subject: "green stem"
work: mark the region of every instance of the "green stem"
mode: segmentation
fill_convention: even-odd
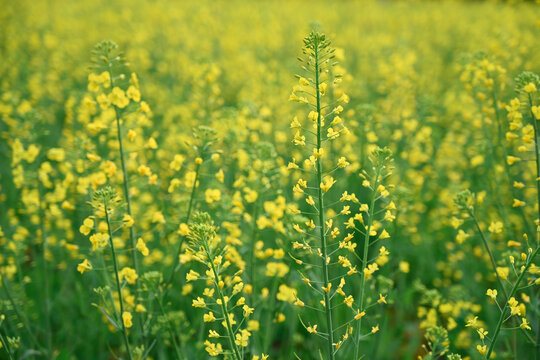
[[[370,234],[373,222],[374,210],[375,206],[380,173],[380,168],[377,168],[370,205],[368,212],[368,222],[364,238],[364,243],[362,265],[361,277],[360,294],[359,299],[360,297],[359,311],[363,311],[363,307],[365,296],[365,270],[367,266],[369,248]],[[358,321],[355,348],[355,355],[354,359],[357,360],[359,357],[359,344],[361,336],[361,329],[362,317]]]
[[[316,165],[317,171],[317,183],[319,216],[319,231],[322,256],[322,267],[324,287],[328,288],[329,282],[329,274],[327,260],[327,252],[324,205],[323,192],[321,187],[322,177],[322,169],[321,158],[318,156]],[[316,99],[317,121],[317,151],[320,155],[320,150],[322,147],[322,124],[321,105],[319,83],[320,83],[319,68],[319,48],[317,43],[314,47],[315,65],[315,81]],[[324,291],[324,296],[326,319],[328,334],[328,355],[330,360],[334,360],[335,358],[333,348],[334,339],[333,336],[334,335],[332,310],[330,297],[328,292]]]
[[[509,299],[514,296],[520,284],[526,273],[532,264],[535,257],[540,249],[540,247],[537,247],[522,271],[512,289],[509,295],[510,296],[506,301],[504,308],[502,309],[500,317],[491,342],[487,353],[485,359],[490,359],[491,354],[501,329],[507,312],[509,307]]]
[[[131,202],[129,190],[129,182],[128,178],[122,139],[122,132],[118,107],[113,105],[115,112],[115,117],[117,128],[117,137],[119,148],[121,163],[123,178],[123,188],[124,196],[126,200],[127,212],[130,217],[133,218],[131,207]],[[131,247],[131,255],[134,268],[137,274],[140,274],[137,257],[136,243],[134,229],[134,225],[129,228],[129,232]],[[144,343],[146,339],[146,334],[144,326],[144,322],[141,313],[136,315]],[[110,78],[110,86],[112,90],[114,87],[114,80],[112,68],[112,62],[108,60],[108,70]],[[140,293],[140,287],[138,281],[136,284],[136,291],[137,297]]]
[[[132,360],[132,356],[128,338],[127,334],[127,330],[123,320],[124,307],[123,298],[120,281],[117,261],[113,238],[107,206],[106,201],[104,204],[106,221],[108,230],[110,246],[111,246],[112,257],[116,282],[117,291],[119,299],[120,309],[120,320],[122,328],[123,337],[125,345],[129,360]]]

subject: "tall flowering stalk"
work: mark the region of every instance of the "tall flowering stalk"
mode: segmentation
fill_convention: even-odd
[[[516,131],[522,128],[524,144],[520,146],[520,150],[525,151],[530,150],[534,155],[535,167],[534,171],[537,194],[536,201],[537,212],[535,222],[537,226],[536,237],[536,244],[530,244],[526,235],[523,236],[526,241],[527,251],[520,254],[521,266],[518,272],[516,272],[517,277],[503,305],[492,339],[486,353],[485,345],[478,350],[485,353],[485,359],[490,358],[499,335],[505,321],[514,316],[522,316],[522,320],[519,326],[532,341],[527,331],[532,330],[525,316],[525,306],[517,301],[514,297],[524,279],[528,279],[528,285],[539,283],[538,277],[539,271],[534,262],[540,248],[540,132],[539,128],[540,112],[539,97],[540,79],[538,75],[526,71],[516,78],[516,90],[524,99],[523,103],[519,98],[514,99],[508,108],[511,120],[510,129]],[[514,206],[526,206],[526,201],[514,199]],[[529,122],[524,127],[522,123],[522,110],[525,110],[525,118]],[[527,127],[533,127],[533,140],[528,135]],[[538,333],[535,348],[537,358],[539,354]],[[490,295],[488,289],[488,295],[495,300],[497,295],[492,290]],[[516,261],[512,255],[510,261],[513,269]],[[531,310],[538,315],[538,309]],[[510,138],[520,138],[517,136],[510,136]],[[510,310],[510,317],[506,316]],[[517,162],[520,158],[514,157]],[[526,277],[529,272],[530,276]]]
[[[384,240],[390,237],[389,233],[382,227],[383,222],[391,222],[396,218],[392,211],[397,210],[393,201],[388,201],[390,193],[384,184],[389,176],[392,174],[392,154],[390,150],[386,148],[383,149],[377,148],[370,154],[369,159],[371,166],[370,171],[364,171],[360,174],[363,178],[363,186],[369,189],[370,193],[370,197],[369,204],[362,204],[360,207],[360,216],[350,217],[347,226],[349,228],[354,228],[356,232],[363,234],[363,247],[361,265],[361,274],[358,311],[361,315],[366,306],[366,282],[371,279],[373,273],[386,263],[389,253],[384,245],[379,248],[379,254],[375,261],[370,263],[369,256],[369,251],[370,247],[380,240]],[[362,337],[362,320],[363,316],[359,316],[357,325],[355,347],[355,354],[354,359],[359,359],[360,348],[359,344]],[[385,296],[381,294],[377,303],[386,303]],[[365,225],[363,228],[355,224],[355,220]],[[376,328],[378,330],[378,326],[371,330],[372,334]]]
[[[481,181],[486,181],[492,193],[507,193],[517,199],[519,190],[512,184],[516,181],[521,182],[522,180],[511,174],[512,157],[508,161],[508,147],[504,140],[505,134],[509,129],[501,114],[501,107],[496,95],[502,92],[506,85],[506,70],[491,60],[483,52],[473,53],[465,67],[460,79],[466,83],[466,88],[471,91],[471,96],[475,101],[478,111],[478,115],[481,120],[486,150],[478,152],[486,158],[487,164],[486,171],[493,172],[488,176],[480,176]],[[510,236],[520,236],[510,225],[509,209],[503,201],[506,196],[494,196],[493,200],[504,224],[504,231]],[[522,218],[525,231],[529,234],[533,232],[523,208],[517,205],[516,208]],[[504,164],[504,171],[500,168],[497,164]]]
[[[503,231],[503,223],[499,221],[492,221],[488,228],[490,236],[483,230],[475,212],[477,202],[474,194],[467,190],[458,194],[455,199],[455,203],[458,209],[465,214],[465,219],[471,219],[482,240],[498,283],[498,287],[493,289],[487,289],[486,295],[497,305],[500,311],[500,315],[492,336],[489,331],[480,326],[477,316],[469,320],[466,326],[475,329],[479,336],[481,343],[477,345],[477,351],[487,359],[491,357],[504,323],[511,323],[512,327],[505,328],[514,330],[519,329],[527,340],[533,344],[537,343],[530,333],[532,329],[526,315],[526,303],[530,302],[530,297],[523,292],[521,297],[524,301],[520,303],[516,296],[518,290],[523,290],[538,283],[538,269],[534,263],[539,248],[540,232],[537,228],[535,244],[530,242],[526,231],[522,235],[524,241],[508,240],[505,258],[496,259],[494,241]],[[527,205],[527,194],[520,191],[526,188],[525,182],[535,180],[537,193],[533,203],[540,204],[540,167],[538,129],[538,122],[540,115],[535,97],[540,81],[538,77],[531,73],[523,73],[516,80],[518,93],[522,95],[522,99],[516,98],[510,101],[506,108],[510,122],[505,136],[510,145],[509,148],[517,147],[518,152],[534,154],[534,170],[525,165],[520,174],[524,179],[513,180],[514,194],[513,207],[521,209],[523,216],[532,214],[537,217],[534,221],[538,228],[540,221],[540,208],[537,213],[523,211]],[[507,155],[506,162],[510,167],[517,167],[522,163],[522,156]],[[525,279],[529,283],[523,287],[522,283]],[[524,117],[529,123],[523,123]],[[526,246],[526,250],[518,251]],[[532,311],[538,313],[534,307]],[[506,290],[509,285],[511,290]],[[530,174],[531,169],[534,175]]]
[[[127,172],[123,139],[123,131],[121,123],[121,111],[129,104],[130,98],[136,101],[140,99],[140,94],[138,88],[132,85],[126,93],[118,86],[118,82],[125,79],[125,61],[119,52],[116,44],[108,40],[97,45],[94,54],[93,62],[100,68],[104,68],[107,73],[111,91],[110,101],[114,110],[118,143],[123,179],[122,183],[123,187],[124,196],[126,200],[126,212],[129,217],[133,218],[130,193],[129,178]],[[131,247],[131,254],[133,266],[136,272],[139,273],[138,257],[137,252],[137,243],[134,226],[129,226],[129,235]],[[142,334],[145,334],[142,316],[138,316]],[[137,294],[139,291],[139,285],[137,282],[136,287]]]
[[[341,131],[346,131],[338,115],[344,109],[339,105],[329,112],[325,110],[331,105],[322,105],[322,98],[326,92],[328,86],[326,82],[334,52],[324,34],[312,32],[304,40],[304,69],[308,74],[308,78],[299,77],[299,85],[294,88],[290,100],[296,101],[307,104],[311,109],[308,118],[312,121],[315,132],[305,129],[306,133],[313,135],[315,139],[315,144],[308,142],[313,146],[313,152],[308,161],[310,167],[314,167],[315,183],[308,187],[308,182],[300,178],[294,189],[296,193],[306,194],[306,201],[315,212],[311,214],[310,220],[305,223],[307,228],[302,230],[298,224],[294,227],[299,233],[318,238],[318,255],[321,260],[320,270],[321,285],[317,292],[322,294],[326,325],[326,332],[320,335],[327,340],[327,357],[332,360],[335,358],[334,343],[334,333],[335,329],[330,291],[332,286],[329,276],[329,266],[330,260],[327,241],[327,228],[332,228],[333,221],[326,223],[326,212],[323,195],[334,185],[335,181],[332,177],[327,177],[323,184],[323,177],[324,173],[322,161],[324,154],[324,143],[326,139],[323,133],[326,117],[336,115],[327,131],[333,135],[327,139],[333,139],[339,136]],[[296,118],[290,126],[298,129],[294,137],[294,145],[306,146],[306,138],[301,132],[304,128]],[[304,244],[298,243],[297,247],[305,250],[312,251],[311,246],[304,241]],[[311,326],[306,328],[310,333],[318,334],[317,325]],[[339,125],[344,128],[336,132],[334,129],[333,125]],[[311,191],[316,198],[307,194],[306,190]],[[297,168],[293,158],[293,164],[288,167]],[[326,115],[321,112],[324,108]]]
[[[108,260],[103,254],[104,249],[112,248],[113,274],[118,290],[115,296],[109,288],[109,272],[105,271],[106,287],[95,290],[102,296],[102,305],[97,305],[114,327],[123,331],[128,353],[130,352],[125,329],[132,326],[132,315],[126,308],[135,311],[143,350],[146,339],[146,330],[143,318],[146,308],[143,304],[142,293],[137,279],[140,275],[138,259],[139,253],[143,256],[148,256],[150,252],[143,237],[136,238],[136,222],[133,215],[133,205],[131,197],[128,171],[135,165],[135,159],[141,162],[145,160],[145,151],[138,151],[136,155],[129,154],[129,166],[127,162],[128,149],[145,149],[154,150],[158,148],[156,140],[151,136],[144,146],[141,134],[151,123],[147,116],[151,112],[148,104],[141,100],[138,78],[134,72],[127,76],[127,65],[116,44],[107,40],[96,45],[92,53],[92,72],[88,77],[88,92],[84,97],[82,103],[85,115],[78,118],[87,133],[79,134],[84,142],[84,159],[77,159],[77,165],[81,173],[89,173],[88,178],[81,182],[80,192],[85,193],[106,183],[119,183],[123,190],[125,201],[121,219],[111,219],[112,211],[104,212],[100,222],[98,211],[86,218],[79,230],[84,236],[88,236],[92,246],[90,254],[85,254],[85,260],[76,267],[82,273],[93,269],[92,263],[94,255],[105,268]],[[151,186],[157,184],[157,174],[153,174],[149,167],[143,163],[136,168],[139,176]],[[121,228],[128,228],[128,242],[121,239],[116,245],[113,241],[112,234]],[[163,216],[159,210],[152,215],[152,223],[164,223]],[[104,201],[105,192],[113,190],[97,190],[94,195]],[[124,266],[120,271],[120,278],[126,280],[119,286],[118,269],[120,265]],[[120,159],[121,173],[114,161],[117,155]],[[125,284],[134,285],[134,296]],[[110,226],[115,226],[117,222],[121,225],[113,230]],[[103,130],[115,129],[107,134]],[[127,252],[131,257],[122,256]],[[123,301],[129,297],[130,301]],[[119,313],[115,320],[115,313]]]
[[[374,154],[377,174],[376,180],[372,183],[367,172],[360,173],[363,184],[373,195],[370,205],[361,204],[355,194],[344,191],[340,197],[335,191],[336,180],[330,175],[351,165],[344,156],[332,160],[329,143],[344,135],[348,134],[348,130],[339,114],[343,111],[342,103],[347,103],[350,99],[338,87],[341,81],[340,75],[330,76],[335,52],[325,35],[313,32],[304,39],[303,69],[307,72],[305,77],[299,75],[299,84],[294,87],[290,100],[306,104],[311,108],[307,118],[311,121],[313,130],[306,128],[296,116],[290,126],[296,130],[293,141],[296,146],[304,147],[308,144],[313,146],[312,153],[303,163],[301,169],[294,158],[287,168],[311,175],[307,180],[299,176],[293,191],[298,198],[304,198],[309,207],[304,211],[293,207],[292,212],[305,217],[293,227],[301,236],[301,241],[293,242],[293,247],[299,254],[295,261],[306,268],[301,278],[309,287],[321,296],[322,309],[308,305],[298,298],[294,304],[324,313],[325,327],[321,328],[316,324],[302,322],[308,332],[322,337],[326,342],[327,359],[335,359],[338,351],[354,331],[352,323],[361,319],[366,313],[360,309],[352,310],[356,300],[348,293],[350,285],[346,286],[346,278],[358,273],[357,266],[348,258],[347,251],[355,256],[357,244],[353,241],[355,233],[364,234],[363,259],[361,265],[365,276],[362,281],[360,307],[364,306],[366,297],[363,288],[365,283],[378,268],[377,264],[368,264],[368,247],[378,240],[390,237],[380,222],[375,220],[380,211],[375,211],[375,202],[388,196],[390,192],[381,184],[388,172],[386,165],[391,157],[388,149],[380,149]],[[346,305],[351,313],[349,321],[337,325],[333,313],[335,308]],[[320,264],[311,263],[302,258],[314,256],[319,258]],[[394,220],[390,210],[395,208],[392,203],[388,209],[385,217]],[[334,93],[335,101],[324,101],[330,91]],[[342,226],[351,231],[346,237],[341,237]],[[382,246],[381,259],[387,259],[388,252]],[[343,216],[351,216],[341,224],[337,219]],[[339,210],[333,210],[339,203],[347,203]],[[356,204],[361,205],[354,215],[352,207]],[[369,208],[370,213],[365,220],[363,215]],[[336,298],[337,294],[343,298],[339,303]],[[364,226],[355,226],[355,220]],[[358,323],[358,341],[361,328]],[[318,274],[311,270],[317,268]]]
[[[151,125],[149,118],[150,108],[146,102],[141,100],[138,76],[134,73],[130,73],[126,60],[113,41],[104,41],[97,44],[92,53],[92,72],[89,76],[88,90],[93,94],[88,94],[83,101],[86,106],[92,109],[91,113],[95,117],[86,126],[92,135],[98,135],[103,129],[114,128],[117,148],[114,141],[108,143],[117,153],[120,160],[121,174],[118,174],[116,163],[110,160],[102,161],[102,157],[93,153],[86,154],[91,163],[100,163],[102,170],[110,180],[121,182],[125,202],[126,212],[123,219],[124,225],[128,228],[129,242],[126,247],[131,258],[132,265],[136,273],[140,274],[139,255],[148,256],[149,252],[144,239],[137,236],[136,226],[142,222],[134,220],[132,197],[129,172],[136,158],[140,163],[136,169],[140,178],[146,179],[149,186],[157,185],[158,175],[152,172],[149,166],[141,162],[145,160],[145,154],[141,152],[133,153],[135,147],[140,151],[142,147],[151,151],[157,149],[158,145],[154,137],[149,137],[146,143],[143,136],[144,128]],[[142,311],[136,315],[140,334],[146,343],[147,332]],[[160,224],[165,223],[164,217],[160,211],[156,211],[152,216],[152,223]],[[138,298],[141,294],[140,283],[135,282],[135,292]],[[110,158],[113,152],[109,151],[105,156]],[[98,104],[101,114],[96,110]]]

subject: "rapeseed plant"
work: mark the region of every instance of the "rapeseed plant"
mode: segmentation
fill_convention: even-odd
[[[305,215],[307,221],[294,225],[294,229],[303,237],[292,246],[305,255],[312,255],[321,258],[320,266],[300,259],[295,259],[299,265],[303,265],[308,273],[302,274],[302,280],[321,297],[322,310],[314,307],[309,308],[325,313],[325,329],[321,329],[318,324],[303,324],[308,332],[322,337],[327,343],[326,355],[332,360],[355,328],[355,359],[359,356],[359,343],[362,337],[361,323],[368,307],[378,303],[386,303],[386,295],[379,294],[379,299],[366,306],[366,283],[381,266],[385,264],[389,253],[384,246],[380,247],[378,261],[370,263],[368,255],[370,245],[390,237],[376,216],[382,212],[386,213],[383,220],[391,221],[395,218],[391,211],[397,209],[392,201],[384,208],[376,210],[377,201],[388,198],[390,194],[382,182],[392,173],[389,167],[391,152],[387,149],[376,149],[370,158],[373,167],[370,172],[361,171],[362,185],[371,192],[370,204],[361,204],[355,194],[344,191],[337,202],[329,204],[324,199],[331,199],[331,189],[337,183],[332,174],[351,165],[345,157],[339,157],[335,163],[333,154],[327,153],[330,143],[348,131],[341,116],[343,105],[349,102],[349,97],[344,93],[331,103],[324,101],[325,94],[338,92],[337,87],[341,80],[340,76],[333,76],[334,81],[328,82],[334,61],[334,50],[324,34],[313,32],[304,39],[302,67],[307,77],[299,76],[299,83],[294,88],[290,100],[308,105],[310,110],[308,115],[313,131],[296,117],[291,121],[291,128],[295,129],[294,144],[301,147],[312,146],[312,154],[305,161],[293,159],[288,168],[313,176],[307,179],[300,177],[292,190],[310,206],[308,212],[293,208],[293,213]],[[331,302],[336,295],[343,297],[343,302],[351,311],[350,320],[336,326],[333,311],[339,306]],[[356,304],[354,296],[345,292],[346,277],[352,278],[357,273],[361,273],[358,309],[352,310]],[[354,230],[339,241],[335,241],[341,235],[340,224],[336,220],[341,216],[349,218],[343,224],[345,228]],[[356,244],[353,240],[356,233],[364,237],[362,257],[356,254]],[[360,272],[344,251],[347,250],[360,259]],[[332,207],[344,202],[348,203],[337,213]],[[298,298],[294,304],[305,308],[305,302]],[[358,212],[352,216],[351,206],[359,206]],[[376,333],[379,328],[378,324],[371,329],[371,334]],[[339,284],[333,289],[333,283],[339,280]],[[319,273],[313,273],[312,268],[319,269]],[[341,329],[341,336],[335,333]],[[357,227],[355,220],[362,226]]]
[[[525,107],[529,120],[528,125],[533,127],[533,139],[527,136],[528,130],[524,130],[524,152],[527,147],[532,147],[536,166],[534,175],[537,193],[536,205],[538,212],[534,222],[537,226],[536,235],[536,244],[529,244],[527,233],[523,234],[527,251],[521,253],[517,262],[513,256],[509,255],[509,262],[517,278],[513,284],[509,293],[504,296],[501,313],[488,349],[484,346],[477,348],[480,353],[485,353],[486,359],[490,358],[504,322],[508,320],[506,315],[510,309],[510,316],[525,316],[525,305],[520,303],[514,297],[528,271],[533,277],[527,277],[528,285],[538,284],[538,278],[534,278],[538,274],[538,270],[534,263],[540,247],[540,197],[540,187],[539,183],[540,173],[540,156],[538,138],[538,122],[540,116],[537,112],[538,93],[537,89],[540,85],[540,78],[535,74],[526,72],[519,75],[516,79],[516,92],[525,98]],[[517,130],[521,127],[521,117],[510,107],[509,116],[512,120],[510,129]],[[526,317],[522,317],[519,326],[534,344],[535,340],[526,332],[532,330]],[[496,302],[497,296],[496,290],[489,289],[486,294]],[[523,201],[514,199],[513,207],[519,207],[527,205]],[[505,272],[497,270],[499,276],[508,277]],[[523,298],[527,303],[531,300],[526,294]],[[538,354],[538,336],[536,342],[536,357]],[[520,103],[520,98],[513,100],[514,104]],[[510,240],[507,245],[515,245]],[[532,311],[538,315],[538,311]],[[538,297],[537,293],[532,296]],[[521,247],[518,242],[517,247]]]
[[[539,54],[533,45],[538,39],[538,4],[528,1],[490,2],[383,3],[375,1],[332,3],[304,2],[159,2],[150,4],[139,1],[34,2],[22,1],[2,3],[0,46],[0,358],[154,359],[214,357],[232,359],[340,358],[345,359],[478,358],[525,359],[538,357],[539,312],[538,275],[538,199],[537,126]],[[305,69],[294,92],[306,111],[286,101],[298,40],[304,36],[306,26],[320,27],[319,23],[331,30],[340,47],[318,46],[321,73],[315,72],[314,45],[302,55]],[[189,246],[196,227],[214,228],[211,250],[221,280],[232,330],[230,337],[221,306],[209,260],[198,261]],[[96,46],[89,75],[84,65],[96,40],[113,37],[125,54],[110,41]],[[452,199],[464,188],[465,205],[459,212]],[[102,198],[105,193],[115,194],[105,215]],[[288,129],[295,116],[293,135],[299,130],[295,146]],[[191,307],[200,296],[209,310]],[[192,271],[201,274],[201,280],[185,279]],[[245,317],[241,296],[252,313]],[[313,33],[320,46],[328,41]],[[240,281],[243,289],[231,296]]]
[[[127,329],[133,325],[134,317],[129,311],[124,311],[125,306],[121,289],[120,278],[125,279],[130,284],[134,285],[135,301],[133,307],[136,311],[136,316],[143,349],[145,345],[147,333],[144,323],[143,315],[146,310],[137,278],[140,274],[138,256],[149,256],[150,251],[143,237],[136,237],[136,223],[131,203],[132,191],[129,181],[128,171],[136,171],[140,177],[146,177],[149,185],[157,184],[157,177],[147,165],[141,164],[135,170],[133,162],[137,153],[130,153],[130,162],[128,166],[125,141],[134,142],[136,137],[141,138],[142,126],[148,126],[146,114],[150,112],[148,104],[141,100],[138,77],[133,72],[127,80],[125,61],[114,43],[106,41],[96,45],[93,54],[93,72],[89,75],[88,89],[90,93],[84,96],[83,103],[89,116],[84,119],[87,130],[94,136],[107,129],[115,129],[116,144],[108,141],[107,146],[118,150],[121,171],[120,175],[114,162],[115,156],[105,161],[99,154],[103,149],[99,141],[103,138],[98,137],[97,143],[85,145],[86,154],[81,171],[91,171],[89,185],[89,189],[94,189],[108,181],[119,181],[122,185],[126,209],[120,222],[122,228],[127,228],[129,235],[129,246],[121,241],[121,248],[127,248],[131,256],[131,266],[126,266],[119,270],[120,262],[126,262],[117,258],[118,249],[114,250],[113,230],[110,223],[111,219],[106,210],[94,210],[94,215],[85,219],[79,230],[85,237],[93,232],[89,239],[92,245],[92,252],[109,246],[112,251],[112,259],[117,288],[117,295],[120,309],[118,318],[113,321],[109,317],[115,328],[122,329],[127,354],[132,359],[131,349],[128,342]],[[112,201],[119,201],[110,194],[113,190],[101,191],[93,190],[92,198],[94,202],[99,198],[104,206],[112,207]],[[153,150],[158,147],[155,137],[150,137],[144,146],[138,140],[134,145]],[[87,258],[76,267],[81,274],[92,269],[93,265]],[[153,213],[151,223],[165,222],[160,211]],[[105,211],[106,224],[99,224],[94,216]],[[125,140],[123,127],[129,124],[133,127],[127,131]],[[102,257],[100,262],[106,265]]]
[[[199,296],[193,300],[192,307],[202,308],[208,311],[203,317],[204,323],[213,323],[220,320],[222,325],[215,330],[209,330],[208,338],[213,339],[225,338],[229,347],[226,351],[220,342],[204,341],[205,349],[210,356],[229,355],[236,360],[244,359],[244,350],[248,345],[251,334],[247,327],[247,320],[255,310],[246,303],[245,297],[239,295],[244,288],[244,284],[241,277],[243,270],[232,272],[229,267],[239,266],[227,251],[227,247],[223,245],[210,216],[206,213],[197,213],[194,217],[193,222],[190,226],[188,237],[190,242],[189,249],[195,261],[202,263],[206,269],[202,275],[192,269],[186,276],[186,281],[205,280],[210,287],[205,288],[203,294],[207,299]],[[236,320],[235,313],[242,313],[241,320]],[[226,335],[219,335],[223,330]],[[214,312],[220,316],[215,317]]]
[[[91,73],[89,79],[88,89],[93,92],[98,92],[101,86],[105,91],[97,95],[96,100],[102,109],[106,110],[109,106],[114,110],[119,154],[122,172],[124,196],[126,200],[126,220],[130,238],[132,262],[136,272],[138,272],[139,264],[137,252],[138,248],[145,248],[142,242],[138,247],[133,224],[133,216],[131,206],[131,196],[124,149],[124,133],[121,122],[122,109],[126,108],[130,102],[140,103],[138,111],[143,112],[151,111],[146,103],[141,101],[138,79],[135,73],[130,74],[129,87],[124,90],[119,85],[126,80],[125,68],[125,60],[119,52],[115,43],[111,42],[102,42],[97,45],[93,53],[94,71],[99,72],[105,70],[98,75]],[[149,176],[149,183],[155,183],[157,175],[151,173],[150,169],[145,165],[139,165],[138,170],[140,176]],[[102,126],[108,126],[99,122],[89,123],[89,129],[98,129]],[[157,144],[152,136],[147,144],[149,148],[157,149]],[[136,135],[136,131],[131,129],[127,133],[127,137],[132,140]],[[99,155],[89,154],[90,161],[99,159]],[[140,319],[141,329],[144,333],[142,326],[142,319]]]
[[[509,251],[508,260],[498,262],[494,255],[493,247],[484,232],[475,214],[475,209],[477,201],[473,193],[467,190],[457,195],[455,202],[459,210],[465,212],[468,218],[472,219],[476,229],[482,240],[485,250],[489,256],[492,270],[497,280],[498,287],[494,289],[490,288],[486,290],[486,295],[493,300],[500,310],[500,315],[492,337],[488,336],[489,332],[477,322],[477,316],[473,319],[468,321],[467,325],[475,329],[480,337],[481,344],[477,345],[478,352],[486,358],[490,358],[503,325],[506,321],[512,321],[514,325],[513,329],[519,329],[531,344],[535,344],[535,338],[528,333],[532,329],[525,315],[525,303],[520,303],[515,297],[516,293],[528,271],[534,276],[536,272],[534,262],[538,249],[539,233],[537,228],[535,245],[529,243],[527,232],[522,233],[524,244],[519,241],[509,240],[506,245]],[[522,103],[519,97],[512,100],[507,107],[510,122],[506,137],[507,141],[514,143],[521,140],[517,149],[523,153],[532,152],[535,158],[534,162],[537,166],[533,170],[535,176],[525,175],[524,179],[533,180],[538,183],[540,172],[536,131],[537,119],[534,115],[536,86],[539,82],[538,76],[531,73],[522,73],[516,80],[516,92],[523,97],[526,111],[528,110],[529,124],[523,124]],[[504,226],[501,221],[492,221],[488,228],[489,233],[493,236],[502,233]],[[506,155],[506,163],[511,166],[520,161],[520,157]],[[512,208],[519,208],[527,206],[525,201],[514,198]],[[520,190],[525,188],[525,184],[520,180],[514,181],[513,188]],[[522,297],[526,303],[530,302],[530,296],[522,292]],[[518,254],[514,251],[526,245],[526,251]],[[538,227],[540,215],[532,213],[536,218],[534,222]],[[516,279],[512,282],[510,270],[511,268]],[[536,197],[536,207],[540,206],[539,197]],[[529,283],[523,290],[534,283],[534,277]],[[523,135],[522,140],[516,132],[522,131]],[[506,290],[508,282],[511,287],[510,291]],[[540,194],[540,188],[537,187],[537,195]],[[502,297],[502,305],[497,301]],[[521,319],[512,317],[522,315]],[[527,213],[522,212],[522,217]],[[506,317],[509,310],[510,316]]]

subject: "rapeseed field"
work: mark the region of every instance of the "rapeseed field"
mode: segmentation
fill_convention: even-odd
[[[540,132],[540,1],[133,1],[2,0],[0,12],[0,359],[122,359],[331,360],[424,359],[540,359]]]

